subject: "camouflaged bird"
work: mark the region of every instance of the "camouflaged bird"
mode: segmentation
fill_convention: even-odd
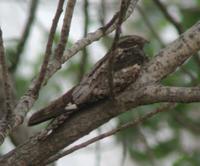
[[[110,56],[105,55],[101,60],[97,62],[93,68],[88,74],[84,76],[80,83],[69,91],[46,107],[33,114],[29,121],[29,125],[34,125],[42,122],[59,116],[59,115],[66,115],[62,117],[60,116],[60,119],[67,119],[72,114],[76,112],[82,108],[90,106],[100,101],[110,98],[110,89],[108,81],[108,68],[109,62],[108,57]],[[113,58],[112,62],[113,68],[113,90],[115,95],[121,92],[132,83],[135,82],[139,74],[141,66],[146,62],[147,62],[147,58],[144,53],[143,48],[147,40],[139,36],[133,35],[121,37],[119,41],[115,50],[110,52],[113,54]]]

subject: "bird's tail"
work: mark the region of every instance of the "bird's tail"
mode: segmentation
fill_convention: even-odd
[[[48,120],[54,118],[55,118],[62,114],[68,113],[70,114],[72,112],[77,110],[77,108],[75,107],[70,107],[66,109],[66,106],[73,101],[71,95],[72,89],[65,94],[57,99],[52,103],[46,107],[38,111],[32,115],[28,122],[29,127],[30,126],[35,125]]]

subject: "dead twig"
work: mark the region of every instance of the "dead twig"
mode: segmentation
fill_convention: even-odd
[[[2,31],[0,27],[0,69],[1,75],[0,77],[2,82],[3,96],[5,102],[4,109],[1,110],[0,125],[0,144],[2,143],[4,139],[7,132],[7,127],[10,128],[10,127],[9,123],[13,123],[13,119],[11,118],[13,113],[12,114],[13,108],[12,94],[11,96],[12,92],[11,87],[11,83],[9,79],[9,75],[8,68],[6,62],[4,48],[3,42]]]
[[[118,41],[119,41],[121,30],[121,26],[123,22],[123,20],[125,16],[127,8],[130,2],[129,0],[121,0],[121,4],[119,12],[118,21],[116,25],[116,29],[114,39],[111,47],[109,52],[106,54],[108,55],[106,55],[109,61],[108,66],[108,81],[111,97],[112,100],[114,100],[114,96],[115,96],[113,88],[113,59],[114,53],[116,49]]]
[[[101,3],[99,7],[99,21],[102,26],[105,25],[106,13],[106,6],[107,8],[106,4],[106,0],[101,0],[101,2],[99,3]]]
[[[86,71],[86,67],[88,59],[88,52],[86,47],[84,48],[83,49],[82,54],[80,62],[80,66],[78,76],[78,81],[82,81],[81,80]],[[84,14],[84,36],[85,38],[88,32],[88,28],[90,20],[89,14],[88,12],[89,4],[88,0],[84,0],[83,8]]]
[[[64,18],[61,32],[61,37],[59,42],[55,51],[55,55],[54,56],[56,60],[60,62],[61,61],[61,57],[62,57],[68,40],[69,33],[71,25],[72,16],[73,16],[74,9],[76,2],[76,0],[68,0],[67,4]]]
[[[152,35],[156,38],[159,43],[160,43],[161,47],[163,47],[166,45],[164,43],[155,29],[152,24],[148,17],[142,8],[141,8],[138,4],[137,9],[139,12],[142,18],[142,19],[146,25],[149,30],[151,31]]]
[[[174,19],[168,11],[165,5],[159,0],[153,0],[153,1],[160,9],[164,15],[168,20],[170,22],[175,26],[179,34],[183,33],[184,32],[184,28],[183,27],[179,22]]]
[[[53,19],[52,24],[50,30],[49,36],[48,37],[48,41],[46,47],[43,63],[38,77],[35,85],[32,91],[33,95],[36,96],[38,95],[40,89],[46,74],[47,69],[50,57],[52,52],[52,48],[54,37],[56,30],[59,19],[61,14],[63,10],[63,8],[64,0],[59,0],[59,1],[55,15]]]

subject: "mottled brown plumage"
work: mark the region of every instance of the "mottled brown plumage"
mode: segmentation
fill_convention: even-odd
[[[33,125],[58,116],[65,113],[65,118],[59,118],[63,120],[67,118],[71,114],[78,111],[81,108],[89,106],[97,102],[110,97],[110,93],[108,81],[108,66],[109,62],[108,60],[108,56],[104,56],[93,68],[87,75],[85,75],[80,83],[62,96],[46,107],[37,112],[31,117],[29,121],[29,125]],[[118,43],[116,50],[112,51],[113,55],[113,89],[116,95],[121,92],[128,86],[136,80],[140,71],[141,66],[148,60],[143,51],[144,44],[147,42],[144,38],[135,35],[121,37]],[[76,106],[73,108],[70,106]]]

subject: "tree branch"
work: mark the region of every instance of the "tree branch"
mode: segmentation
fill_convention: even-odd
[[[160,9],[164,15],[168,20],[170,22],[174,25],[178,32],[180,34],[184,32],[183,26],[177,21],[173,18],[167,10],[167,9],[163,3],[159,0],[153,0],[153,1]]]
[[[114,39],[112,45],[110,49],[106,55],[109,60],[108,63],[108,81],[110,93],[111,99],[115,100],[114,99],[114,95],[115,96],[113,88],[113,62],[114,54],[113,54],[116,49],[118,41],[119,41],[121,30],[121,26],[123,22],[124,18],[125,14],[126,16],[126,11],[129,4],[130,3],[129,0],[121,0],[121,3],[119,12],[118,21],[116,25],[116,29]]]
[[[153,27],[153,24],[152,24],[144,10],[143,10],[138,4],[137,9],[141,16],[144,23],[146,24],[147,28],[157,40],[163,48],[164,46],[165,48],[165,45],[161,38],[160,37],[156,30],[157,29]]]
[[[78,73],[78,77],[77,77],[78,82],[80,82],[82,78],[86,71],[86,67],[88,59],[88,52],[86,46],[84,49],[83,47],[82,54],[80,61],[80,65]],[[90,2],[89,4],[88,0],[84,0],[83,6],[84,22],[84,35],[83,35],[85,38],[88,33],[89,26],[90,20],[89,12]]]
[[[147,86],[143,89],[142,94],[144,96],[140,97],[143,99],[139,100],[143,103],[142,104],[148,103],[147,104],[151,103],[160,102],[177,102],[184,103],[199,102],[200,100],[200,87],[171,87],[159,85],[149,85],[151,86]]]
[[[49,36],[48,37],[48,41],[46,47],[43,63],[38,77],[36,81],[35,85],[31,92],[34,95],[32,96],[37,96],[38,94],[44,79],[47,71],[47,69],[49,62],[50,57],[52,52],[52,48],[54,37],[56,30],[59,19],[61,14],[63,10],[63,8],[64,0],[59,0],[59,1],[54,18],[53,19],[52,24],[50,30]]]
[[[3,94],[5,99],[6,109],[7,114],[8,112],[12,111],[12,104],[11,97],[12,99],[11,94],[12,92],[11,87],[11,83],[9,79],[8,67],[7,67],[5,55],[3,42],[2,31],[0,27],[0,62],[1,80],[3,84],[4,94]]]
[[[8,69],[6,62],[5,54],[4,49],[2,33],[1,27],[0,29],[0,70],[1,74],[0,79],[1,77],[0,81],[2,81],[2,85],[3,93],[0,95],[3,95],[3,103],[5,103],[3,107],[5,109],[0,110],[0,116],[1,114],[0,121],[0,144],[3,142],[7,132],[6,132],[8,127],[9,129],[10,127],[13,122],[12,115],[13,117],[13,111],[12,113],[13,108],[12,93],[11,82],[9,78],[9,74]]]
[[[76,0],[68,0],[67,3],[67,5],[64,18],[63,23],[62,29],[61,32],[61,37],[57,47],[55,51],[55,53],[54,58],[59,62],[61,62],[61,58],[63,55],[66,45],[66,44],[68,40],[69,33],[71,25],[72,16],[73,16],[74,9],[76,2]]]

